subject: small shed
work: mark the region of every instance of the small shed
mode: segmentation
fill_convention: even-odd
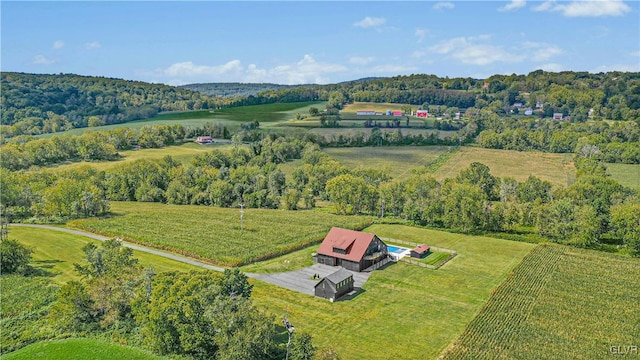
[[[354,284],[353,273],[341,268],[337,271],[325,277],[315,285],[315,295],[333,301],[354,290]]]
[[[422,244],[420,244],[410,251],[410,256],[413,258],[422,258],[426,256],[430,251],[430,247],[426,245]]]

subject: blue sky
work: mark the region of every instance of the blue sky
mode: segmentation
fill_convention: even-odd
[[[37,73],[71,73],[167,83],[173,85],[200,82],[271,82],[285,84],[337,82],[372,76],[390,76],[423,73],[454,77],[459,76],[482,78],[495,74],[526,74],[537,69],[552,71],[570,70],[595,72],[616,70],[640,72],[640,11],[638,1],[608,0],[593,1],[575,0],[538,1],[517,0],[513,1],[323,2],[17,2],[1,1],[1,70]]]

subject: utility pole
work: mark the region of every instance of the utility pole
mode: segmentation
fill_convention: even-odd
[[[241,228],[242,232],[244,229],[244,204],[242,201],[240,204],[240,212]]]
[[[294,331],[295,330],[293,325],[289,322],[286,315],[285,316],[283,319],[283,324],[287,330],[288,332],[288,339],[286,356],[286,360],[288,360],[289,356],[289,349],[291,341],[291,338]]]

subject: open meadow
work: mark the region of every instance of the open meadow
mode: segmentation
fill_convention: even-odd
[[[71,134],[78,135],[88,131],[99,131],[110,130],[121,127],[125,127],[135,129],[139,129],[146,125],[167,125],[180,124],[187,127],[200,127],[207,123],[220,123],[232,127],[256,120],[262,123],[273,123],[282,122],[295,117],[296,113],[308,114],[308,109],[313,106],[320,108],[324,107],[325,102],[296,102],[292,103],[279,103],[247,106],[226,108],[215,110],[204,110],[181,112],[173,112],[160,114],[151,118],[138,120],[124,123],[87,128],[79,128],[60,132],[44,134],[37,136],[46,138],[56,135]]]
[[[640,259],[619,256],[595,251],[550,245],[540,245],[522,262],[498,289],[456,342],[445,354],[444,359],[608,359],[621,353],[613,354],[611,347],[636,346],[636,353],[640,336]]]
[[[411,106],[412,108],[417,109],[418,107],[417,105],[413,105],[397,103],[385,103],[363,102],[354,102],[345,105],[341,112],[342,113],[355,113],[358,111],[371,111],[382,112],[384,113],[388,110],[402,110],[403,107]]]
[[[455,155],[436,171],[435,176],[439,181],[449,177],[454,177],[462,170],[468,167],[474,162],[481,162],[490,168],[492,175],[500,177],[511,177],[519,181],[524,181],[531,175],[536,176],[551,183],[555,186],[568,186],[575,178],[575,168],[572,160],[573,154],[561,154],[537,152],[524,152],[508,150],[500,150],[471,147],[462,147]]]
[[[492,291],[535,245],[483,237],[463,235],[398,225],[373,225],[363,230],[380,236],[427,244],[459,251],[458,256],[438,270],[433,270],[403,263],[394,264],[382,270],[374,271],[363,287],[364,292],[352,299],[333,303],[326,300],[302,294],[257,281],[254,284],[254,301],[279,319],[286,314],[298,331],[310,333],[319,348],[332,347],[344,359],[434,359],[461,334],[467,324],[475,316]],[[278,259],[272,259],[271,264],[277,263]],[[289,262],[295,261],[293,257],[288,257]],[[298,256],[307,256],[303,251]]]
[[[640,164],[628,164],[610,163],[606,164],[608,174],[622,185],[636,189],[636,190],[640,190]]]
[[[244,230],[241,229],[239,209],[181,205],[168,205],[156,203],[122,202],[111,202],[111,216],[103,218],[94,218],[70,221],[69,226],[108,236],[117,236],[132,242],[178,253],[212,263],[227,266],[235,266],[273,257],[320,242],[332,226],[354,229],[360,229],[370,224],[374,218],[361,216],[342,216],[312,211],[298,211],[255,209],[244,209]]]
[[[322,151],[352,169],[358,168],[382,170],[386,170],[393,178],[405,178],[411,175],[411,170],[416,169],[423,168],[434,163],[439,156],[448,152],[454,151],[454,147],[438,146],[391,146],[387,147],[369,147],[347,148],[326,148]]]

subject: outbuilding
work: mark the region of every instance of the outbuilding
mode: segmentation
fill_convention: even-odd
[[[315,285],[315,295],[333,301],[354,290],[354,284],[353,273],[341,268],[337,271],[325,277]]]
[[[413,258],[422,258],[426,256],[430,251],[430,247],[426,245],[422,244],[420,244],[410,251],[410,256]]]

